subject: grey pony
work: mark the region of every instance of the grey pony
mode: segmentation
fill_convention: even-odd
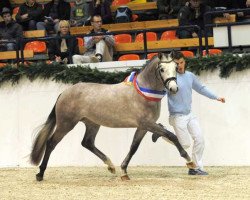
[[[167,137],[177,148],[181,156],[186,159],[188,168],[194,168],[195,166],[187,152],[183,149],[175,135],[160,126],[156,122],[160,114],[161,102],[149,101],[139,94],[135,88],[127,85],[124,82],[115,84],[79,83],[67,89],[59,96],[55,105],[42,128],[38,133],[33,144],[32,151],[30,157],[32,164],[38,165],[43,157],[40,167],[40,171],[36,176],[37,181],[42,181],[46,170],[49,158],[52,151],[68,132],[72,130],[76,124],[80,121],[84,123],[86,127],[85,134],[81,144],[101,159],[104,163],[108,165],[108,169],[111,173],[115,173],[115,167],[109,158],[95,146],[95,139],[100,127],[103,126],[117,128],[137,128],[129,151],[126,157],[121,164],[122,176],[122,180],[128,180],[130,179],[127,173],[127,167],[132,157],[135,153],[145,135],[148,131],[154,133]],[[170,54],[161,54],[153,58],[136,77],[138,84],[142,87],[160,91],[164,90],[165,88],[174,93],[178,92],[178,87],[176,81],[176,64],[173,60]]]

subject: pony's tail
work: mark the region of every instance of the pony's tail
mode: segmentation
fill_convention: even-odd
[[[40,131],[38,133],[33,144],[32,151],[30,157],[31,163],[35,165],[38,165],[40,162],[43,156],[45,149],[46,143],[49,138],[52,134],[55,126],[56,124],[56,115],[55,110],[56,104],[55,104],[45,123],[42,127]]]

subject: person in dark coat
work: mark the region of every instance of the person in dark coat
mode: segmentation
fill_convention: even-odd
[[[72,63],[72,56],[76,54],[79,54],[79,50],[78,43],[77,39],[74,37],[70,38],[63,38],[50,40],[48,44],[48,51],[49,59],[52,61],[60,63],[64,63],[67,64]],[[70,36],[70,31],[69,33],[70,27],[69,21],[63,20],[59,22],[59,29],[58,34],[57,36],[61,37]]]
[[[24,30],[36,30],[36,23],[41,20],[42,14],[42,6],[35,1],[37,0],[26,0],[20,7],[18,12],[16,16],[16,21],[22,26]]]
[[[43,14],[43,21],[37,23],[37,30],[47,30],[47,32],[51,32],[53,31],[56,33],[58,30],[58,25],[60,20],[70,20],[70,16],[71,8],[69,3],[64,1],[65,0],[52,0],[52,1],[46,4],[45,3]]]
[[[90,2],[90,8],[89,6],[90,14],[91,16],[98,15],[100,15],[102,18],[102,23],[105,24],[109,24],[113,22],[111,10],[110,5],[111,7],[111,2],[107,0],[92,0],[94,1]]]
[[[8,41],[14,40],[12,41],[17,41],[22,37],[23,33],[21,25],[20,25],[13,20],[11,15],[11,11],[9,8],[5,7],[1,10],[1,15],[4,21],[0,22],[0,50],[3,51],[12,51],[16,49],[15,47],[16,47],[15,43],[12,43]],[[2,44],[1,42],[2,40]],[[6,43],[7,42],[9,43]]]
[[[178,18],[179,24],[180,26],[191,25],[198,25],[204,32],[204,21],[203,19],[204,13],[210,11],[211,9],[210,7],[206,5],[201,2],[203,0],[190,0],[188,4],[181,8],[178,14]],[[177,31],[177,34],[179,38],[194,38],[198,37],[198,30],[197,30],[193,28],[185,28],[187,29],[182,29]],[[207,19],[207,23],[211,23],[211,19]],[[209,36],[213,33],[209,32],[208,33]]]
[[[178,13],[181,8],[182,7],[184,6],[187,1],[188,0],[157,0],[157,7],[159,15],[159,19],[173,19],[177,18]]]
[[[1,0],[0,3],[0,11],[2,11],[5,6],[7,8],[10,9],[12,15],[12,8],[11,4],[9,0]]]

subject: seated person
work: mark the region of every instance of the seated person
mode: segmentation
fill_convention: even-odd
[[[36,23],[41,20],[42,14],[42,6],[35,1],[37,0],[26,0],[20,7],[18,12],[16,16],[16,20],[23,28],[23,30],[36,30]]]
[[[90,14],[91,16],[96,15],[100,15],[102,18],[103,24],[111,24],[113,22],[111,8],[110,9],[111,3],[111,2],[107,0],[92,0],[92,3],[91,1],[89,6],[90,12]]]
[[[0,22],[0,50],[3,51],[11,51],[16,50],[16,48],[15,43],[5,43],[11,40],[15,40],[18,41],[23,35],[22,27],[12,19],[11,12],[12,11],[8,8],[4,7],[1,11],[1,15],[4,21],[2,22]],[[1,43],[1,41],[6,41],[3,43]]]
[[[46,30],[48,34],[49,33],[57,33],[58,29],[58,25],[60,20],[70,20],[70,10],[71,8],[69,3],[64,1],[65,0],[52,0],[52,1],[46,4],[45,3],[43,14],[44,15],[43,20],[42,22],[38,22],[36,26],[37,26],[37,30]]]
[[[70,37],[72,38],[60,38],[54,39],[49,41],[48,46],[48,51],[49,59],[52,61],[60,63],[68,64],[72,63],[72,55],[79,54],[79,51],[77,39],[74,37]],[[58,37],[61,37],[70,36],[70,34],[69,29],[70,31],[70,25],[68,21],[64,20],[63,20],[59,22],[59,26]]]
[[[182,6],[183,8],[184,4],[185,6],[186,0],[157,0],[157,7],[159,15],[159,19],[172,19],[177,18],[178,13]]]
[[[187,4],[188,6],[188,1],[186,0],[170,0],[170,7],[169,16],[170,14],[171,18],[176,19],[181,8]]]
[[[112,61],[113,59],[113,48],[115,43],[114,39],[112,35],[100,35],[98,36],[88,36],[84,38],[85,44],[84,46],[88,49],[87,50],[84,54],[85,55],[74,55],[73,58],[73,63],[76,64],[86,63],[108,61]],[[93,28],[90,33],[90,34],[97,33],[107,33],[108,31],[102,28],[102,19],[100,15],[94,15],[91,19],[91,24]]]
[[[204,33],[204,21],[203,19],[204,13],[210,11],[210,7],[206,5],[201,3],[202,0],[190,0],[188,4],[181,8],[178,14],[178,18],[179,24],[180,26],[191,25],[198,25],[202,30]],[[177,34],[180,39],[183,38],[193,38],[198,37],[198,30],[196,30],[193,28],[187,28],[185,29],[181,29],[177,30]],[[210,30],[209,29],[208,36],[212,35],[212,31]],[[207,19],[208,21],[206,22],[211,23],[211,19]]]
[[[84,26],[89,18],[90,18],[89,9],[89,3],[86,2],[86,0],[76,0],[75,3],[75,5],[71,7],[71,17],[70,15],[71,26]]]
[[[0,13],[2,11],[5,6],[7,8],[10,9],[10,11],[12,11],[12,7],[10,1],[8,0],[1,0],[0,3]],[[12,12],[11,13],[12,15]]]
[[[157,7],[159,14],[159,19],[169,19],[170,17],[170,13],[169,15],[170,9],[170,0],[157,0]]]

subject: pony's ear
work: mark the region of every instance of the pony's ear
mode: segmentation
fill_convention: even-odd
[[[161,52],[158,53],[158,58],[161,60],[164,54]]]
[[[174,49],[170,52],[170,57],[173,59],[176,52]]]

